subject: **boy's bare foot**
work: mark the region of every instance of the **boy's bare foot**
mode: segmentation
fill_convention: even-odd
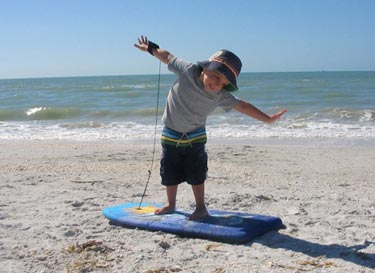
[[[172,213],[175,211],[175,207],[172,207],[168,205],[165,206],[159,209],[155,209],[154,214],[156,215],[160,215]]]
[[[200,220],[208,216],[209,214],[206,208],[202,209],[197,209],[190,215],[189,220],[194,220],[192,221],[199,220]]]

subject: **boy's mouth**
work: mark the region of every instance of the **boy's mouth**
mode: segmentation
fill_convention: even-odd
[[[214,91],[212,84],[208,84],[207,89],[206,87],[206,91]]]

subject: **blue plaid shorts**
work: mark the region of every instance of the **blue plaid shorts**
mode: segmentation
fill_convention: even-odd
[[[207,154],[205,148],[205,143],[201,143],[191,143],[191,145],[182,147],[168,144],[162,144],[162,156],[160,164],[160,174],[162,179],[161,184],[167,186],[171,186],[186,182],[191,185],[198,185],[204,183],[207,177],[207,173],[208,169],[207,164]]]

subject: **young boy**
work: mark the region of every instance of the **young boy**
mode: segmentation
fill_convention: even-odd
[[[162,146],[162,156],[160,170],[161,182],[166,188],[168,203],[160,209],[156,210],[154,214],[166,214],[175,211],[177,190],[179,184],[186,181],[192,188],[196,204],[196,210],[190,215],[190,220],[199,220],[209,215],[204,200],[205,190],[204,185],[207,175],[207,154],[205,150],[206,137],[205,126],[208,115],[213,112],[216,107],[221,107],[226,111],[234,109],[244,114],[264,122],[272,123],[281,117],[287,110],[282,110],[275,115],[269,116],[250,104],[234,96],[230,92],[238,90],[237,81],[242,65],[240,59],[234,54],[227,50],[221,50],[217,52],[208,60],[194,64],[175,57],[168,51],[160,48],[157,44],[147,40],[147,37],[140,36],[135,47],[143,51],[147,51],[164,63],[168,65],[168,69],[176,74],[177,79],[170,90],[162,120],[164,127],[161,138]]]

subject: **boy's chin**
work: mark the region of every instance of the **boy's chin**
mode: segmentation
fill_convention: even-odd
[[[204,88],[206,92],[208,92],[215,93],[221,91],[219,90],[207,88]]]

